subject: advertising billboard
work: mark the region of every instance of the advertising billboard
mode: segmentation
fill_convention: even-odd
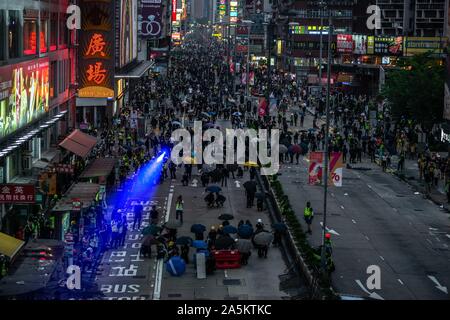
[[[356,54],[366,54],[367,52],[367,36],[363,35],[352,35],[353,41],[353,53]]]
[[[119,43],[115,43],[118,47],[119,63],[118,67],[121,68],[132,61],[137,58],[137,0],[121,0],[120,5],[119,28],[116,28],[117,32],[119,32]]]
[[[403,37],[400,36],[396,37],[389,37],[377,36],[375,37],[374,38],[374,54],[376,54],[398,56],[402,55],[403,49]]]
[[[442,54],[445,47],[446,42],[447,38],[433,37],[406,37],[404,43],[404,55],[410,56],[412,55],[424,53],[431,51],[437,54]]]
[[[35,203],[35,189],[34,185],[18,184],[0,184],[0,203],[15,203],[30,204]]]
[[[7,66],[0,68],[0,139],[5,137],[35,120],[48,111],[49,107],[49,62],[48,57],[27,62]]]
[[[82,17],[81,21],[82,23],[80,37],[79,62],[79,77],[80,81],[78,93],[78,97],[89,98],[103,98],[114,97],[114,72],[115,60],[113,44],[114,42],[114,1],[110,0],[96,1],[82,0],[80,4]]]
[[[352,53],[353,51],[353,44],[352,35],[340,34],[338,34],[337,37],[337,52],[342,53]]]
[[[141,28],[140,27],[141,33],[142,38],[160,38],[162,31],[162,7],[161,0],[142,0],[142,5]]]

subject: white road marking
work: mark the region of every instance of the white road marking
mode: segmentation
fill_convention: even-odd
[[[334,197],[335,197],[334,193],[331,193],[331,196]]]
[[[384,257],[380,255],[379,257],[384,261],[385,261]]]
[[[398,209],[394,208],[393,209],[392,207],[393,211],[398,212]]]
[[[429,239],[426,239],[431,245],[432,243],[433,242]]]
[[[356,222],[353,218],[352,221],[355,225],[356,223]]]
[[[345,210],[344,206],[343,205],[339,206],[341,207],[341,209]]]
[[[348,193],[344,193],[344,196],[348,196]]]
[[[372,293],[367,290],[363,285],[359,279],[358,279],[356,280],[355,280],[359,287],[367,294],[372,298],[380,300],[385,300],[380,295],[374,292]]]
[[[224,270],[224,274],[225,278],[228,278],[228,275],[227,270]]]
[[[447,287],[441,285],[437,279],[436,278],[436,277],[428,275],[428,278],[436,284],[436,288],[441,291],[445,293],[445,294],[449,294],[448,293]]]
[[[154,291],[153,300],[160,300],[161,294],[161,288],[163,269],[163,259],[159,259],[157,265],[156,274],[156,278]],[[172,203],[173,195],[173,191],[172,189],[168,196],[167,205],[167,209],[165,217],[165,222],[168,222],[170,217],[170,211]]]
[[[450,238],[450,235],[448,234],[446,234],[446,237]]]
[[[405,285],[404,284],[401,279],[397,279],[401,285]]]
[[[365,237],[369,242],[370,240],[368,236],[365,236]]]
[[[372,189],[372,186],[368,184],[367,186],[371,189]]]

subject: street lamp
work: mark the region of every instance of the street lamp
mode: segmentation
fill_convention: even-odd
[[[250,60],[249,62],[250,56],[250,33],[251,25],[255,23],[254,21],[248,20],[242,20],[242,23],[247,25],[248,33],[247,55],[246,72],[246,98],[248,101],[249,93],[249,66]]]

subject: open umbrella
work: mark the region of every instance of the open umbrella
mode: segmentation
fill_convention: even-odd
[[[238,235],[242,238],[246,239],[250,239],[251,238],[253,234],[253,230],[252,226],[251,226],[247,224],[242,224],[238,229]]]
[[[276,223],[272,225],[272,228],[276,231],[280,232],[284,232],[287,231],[287,226],[283,223]]]
[[[192,233],[201,233],[205,231],[206,231],[206,227],[204,225],[200,224],[193,224],[190,229]]]
[[[235,112],[231,115],[236,116],[240,116],[243,114],[239,112]]]
[[[173,121],[172,124],[173,125],[181,126],[182,124],[178,121]]]
[[[238,229],[235,227],[231,225],[228,225],[223,228],[223,232],[226,234],[233,234],[238,233]]]
[[[186,112],[190,113],[194,113],[196,111],[192,109],[191,109]]]
[[[219,216],[218,219],[221,220],[230,220],[234,219],[234,216],[230,214],[223,214]]]
[[[299,154],[302,152],[302,148],[299,145],[295,144],[297,145],[293,145],[289,147],[289,152],[295,154]]]
[[[148,235],[157,235],[162,229],[161,227],[154,224],[152,224],[146,227],[142,230],[142,234],[145,236]]]
[[[206,249],[208,246],[206,242],[202,240],[194,240],[192,243],[192,247],[199,249]]]
[[[249,167],[259,167],[259,165],[255,162],[247,161],[249,162],[245,162],[244,165],[244,166]]]
[[[260,192],[259,192],[255,194],[255,197],[258,199],[264,199],[265,198],[265,194]]]
[[[206,189],[206,191],[215,193],[216,192],[220,192],[222,190],[219,186],[215,185],[211,185],[213,186],[208,186]]]
[[[210,116],[208,113],[204,112],[202,112],[201,115],[202,115],[209,118]]]
[[[288,149],[285,145],[281,144],[279,146],[279,152],[285,154],[283,153],[287,153],[288,151]]]
[[[234,241],[231,237],[227,236],[222,236],[218,238],[217,238],[214,244],[216,249],[219,250],[227,249],[231,247],[234,243]]]
[[[246,191],[249,192],[256,192],[257,188],[257,183],[254,181],[252,180],[248,180],[250,181],[246,181],[243,185]]]
[[[180,276],[185,273],[186,268],[186,264],[184,260],[180,257],[179,256],[175,256],[171,258],[166,262],[166,270],[173,276]]]
[[[273,234],[272,233],[267,231],[263,231],[258,233],[253,236],[253,240],[252,240],[255,245],[259,245],[264,246],[268,245],[272,242],[273,238]]]
[[[176,243],[176,245],[191,245],[193,243],[193,239],[187,236],[184,236],[177,238]]]
[[[236,248],[239,252],[243,253],[247,253],[251,251],[252,245],[250,240],[246,239],[239,239],[236,243]]]
[[[217,113],[213,111],[208,112],[209,115],[216,115]]]
[[[176,229],[180,227],[181,227],[181,222],[176,220],[172,220],[167,222],[164,224],[164,228],[165,227],[169,229]]]

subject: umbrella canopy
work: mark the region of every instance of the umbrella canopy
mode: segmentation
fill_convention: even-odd
[[[244,166],[251,167],[259,167],[259,165],[255,162],[247,161],[249,162],[246,162],[245,161]]]
[[[251,238],[253,234],[253,230],[252,226],[251,226],[247,224],[242,224],[238,229],[238,235],[242,238],[246,239],[250,239]]]
[[[208,246],[206,242],[202,240],[194,240],[192,243],[192,247],[199,249],[206,249]]]
[[[164,225],[165,228],[172,229],[176,229],[180,227],[181,227],[181,222],[176,220],[173,220],[166,222]]]
[[[190,229],[192,233],[201,233],[205,231],[206,231],[206,227],[204,225],[200,224],[193,224]]]
[[[189,103],[185,100],[184,100],[180,103],[183,105],[187,105]]]
[[[236,248],[239,252],[243,253],[247,253],[251,251],[252,245],[250,240],[246,239],[239,239],[236,243]]]
[[[276,223],[272,225],[272,228],[276,231],[280,232],[284,232],[287,231],[287,226],[283,223]]]
[[[246,181],[243,185],[246,190],[246,191],[251,192],[256,192],[257,188],[257,183],[255,181],[251,180],[250,181]]]
[[[175,256],[171,258],[166,262],[166,270],[173,276],[180,276],[185,273],[186,268],[186,264],[184,260],[180,257],[179,256]]]
[[[243,114],[240,112],[235,112],[231,115],[236,116],[240,116]]]
[[[218,219],[221,220],[230,220],[234,219],[234,216],[230,214],[223,214],[219,216]]]
[[[264,194],[260,192],[259,192],[255,194],[255,197],[258,199],[264,199],[265,198],[265,194]]]
[[[182,237],[177,238],[176,243],[176,245],[192,245],[193,241],[194,240],[190,237],[186,236],[182,236]]]
[[[208,112],[209,115],[216,115],[217,113],[213,111]]]
[[[217,250],[221,250],[230,248],[234,243],[234,241],[231,237],[227,236],[222,236],[218,238],[217,238],[215,242],[215,247]]]
[[[253,242],[255,245],[259,245],[264,246],[268,245],[272,242],[273,238],[273,234],[267,231],[263,231],[258,233],[253,236]]]
[[[209,118],[210,116],[208,113],[204,112],[202,112],[201,115],[202,115]]]
[[[301,146],[300,146],[296,144],[297,145],[293,145],[289,147],[289,151],[290,153],[299,154],[303,151],[302,150]]]
[[[162,229],[161,227],[154,224],[152,224],[146,227],[142,230],[142,234],[145,236],[146,235],[157,235]]]
[[[307,154],[309,150],[308,145],[306,143],[302,142],[301,145],[302,150],[302,154]]]
[[[315,128],[312,128],[308,129],[308,132],[314,132],[317,130]]]
[[[213,186],[208,186],[206,189],[206,191],[215,193],[216,192],[220,192],[222,190],[219,186],[215,185],[211,185]]]
[[[279,146],[279,152],[282,153],[287,153],[288,151],[288,149],[285,145],[281,144]]]
[[[187,113],[194,113],[196,111],[192,109],[191,109],[187,111],[189,112]]]
[[[178,121],[174,121],[173,120],[172,125],[176,125],[181,126],[182,124]]]
[[[233,234],[238,233],[238,229],[235,227],[231,225],[228,225],[223,228],[223,232],[226,234]]]

